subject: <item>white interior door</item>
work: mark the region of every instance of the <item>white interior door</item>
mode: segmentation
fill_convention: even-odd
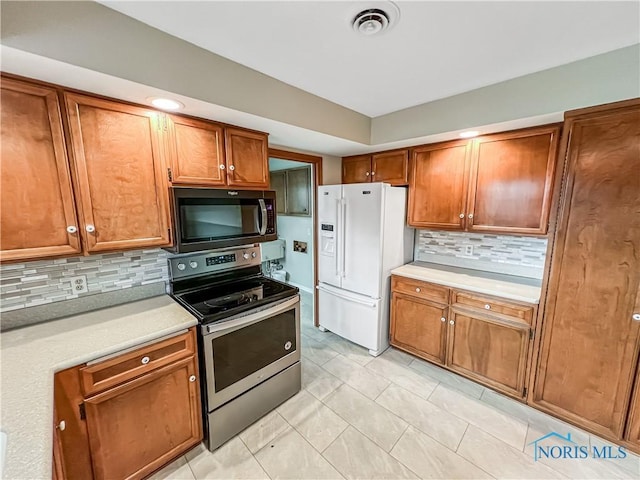
[[[341,287],[341,279],[340,270],[342,258],[342,251],[340,251],[340,235],[341,203],[342,185],[318,186],[318,242],[317,246],[318,250],[318,282],[328,284],[337,287]]]
[[[380,298],[381,254],[381,224],[382,184],[378,183],[371,184],[352,184],[343,186],[343,204],[341,212],[344,217],[342,221],[344,225],[344,258],[342,262],[343,266],[340,270],[342,277],[342,288],[354,292],[374,298]]]

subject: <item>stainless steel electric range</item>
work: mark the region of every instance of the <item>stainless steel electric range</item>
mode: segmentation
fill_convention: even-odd
[[[171,296],[200,320],[198,335],[205,443],[212,451],[296,393],[301,390],[300,343],[300,297],[296,288],[263,276],[260,267],[260,248],[251,246],[174,256],[169,259]]]

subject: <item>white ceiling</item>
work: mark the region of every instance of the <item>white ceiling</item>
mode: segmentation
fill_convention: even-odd
[[[350,24],[356,13],[365,8],[390,8],[386,1],[125,1],[102,1],[109,7],[168,33],[289,84],[366,115],[374,117],[638,43],[640,27],[640,2],[592,1],[588,2],[524,1],[495,2],[451,1],[397,1],[401,17],[390,29],[378,36],[362,38],[353,31]]]

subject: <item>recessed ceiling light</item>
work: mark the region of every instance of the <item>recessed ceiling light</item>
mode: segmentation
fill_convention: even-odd
[[[184,108],[184,104],[175,100],[164,98],[152,97],[148,100],[150,100],[152,105],[158,108],[165,110],[178,110]]]
[[[479,135],[480,132],[478,131],[466,131],[459,134],[459,136],[463,138],[471,138]]]

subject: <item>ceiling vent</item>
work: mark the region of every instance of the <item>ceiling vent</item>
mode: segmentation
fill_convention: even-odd
[[[352,23],[354,31],[363,35],[369,36],[377,34],[388,28],[390,24],[390,19],[388,14],[384,11],[380,9],[368,9],[362,11],[356,15]]]

